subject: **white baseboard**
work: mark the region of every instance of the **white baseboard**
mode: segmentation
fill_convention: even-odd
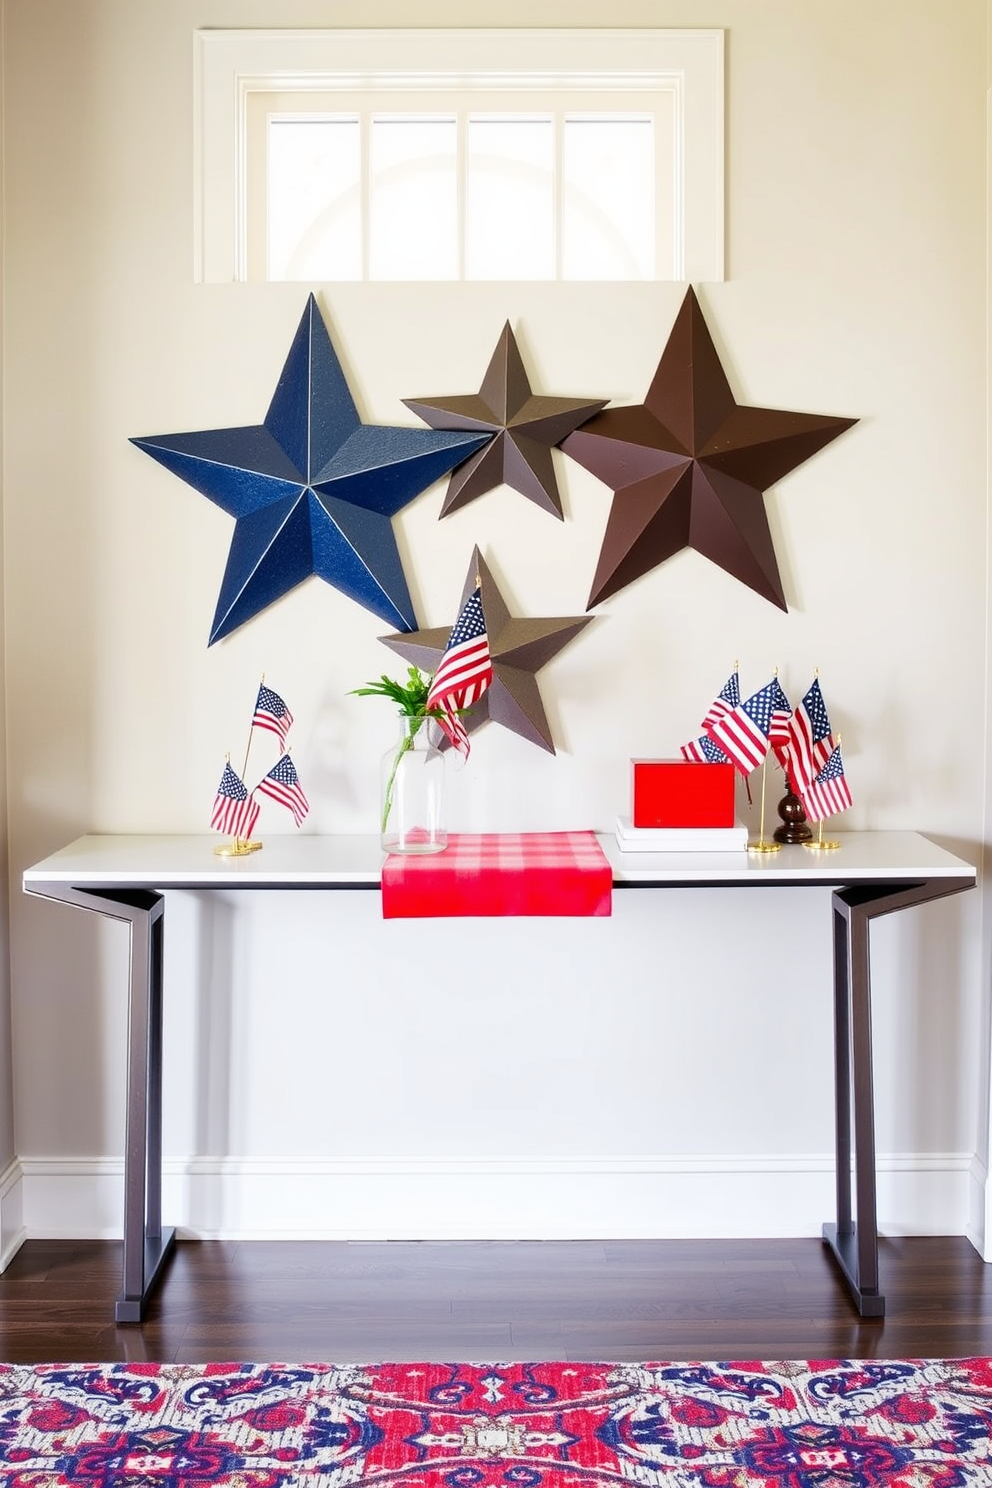
[[[27,1236],[23,1213],[24,1188],[21,1162],[15,1157],[0,1174],[0,1274],[5,1270]]]
[[[976,1155],[971,1161],[969,1174],[970,1182],[970,1206],[969,1221],[966,1234],[986,1262],[992,1260],[992,1185],[990,1185],[988,1168]]]
[[[185,1236],[199,1238],[419,1239],[423,1240],[609,1238],[732,1238],[818,1235],[823,1221],[833,1217],[835,1184],[832,1155],[777,1156],[494,1158],[170,1158],[163,1163],[163,1219]],[[113,1237],[122,1233],[122,1162],[119,1158],[22,1158],[23,1226],[30,1237]],[[975,1244],[975,1174],[972,1154],[881,1155],[878,1159],[878,1215],[881,1234],[967,1234]]]

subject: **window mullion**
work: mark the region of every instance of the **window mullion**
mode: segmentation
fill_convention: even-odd
[[[361,132],[361,151],[360,170],[361,192],[361,247],[362,259],[361,276],[364,283],[370,280],[371,254],[372,194],[373,190],[372,171],[372,147],[371,134],[373,123],[373,110],[364,105],[361,110],[362,125]]]
[[[473,273],[493,278],[530,277],[539,261],[541,279],[670,277],[672,236],[682,241],[674,198],[681,180],[670,106],[665,128],[653,127],[647,99],[600,92],[595,98],[544,91],[543,108],[522,90],[511,93],[438,89],[413,95],[369,89],[363,98],[350,96],[350,133],[342,132],[340,166],[330,169],[327,198],[318,195],[324,167],[318,140],[308,165],[306,136],[283,150],[286,211],[279,212],[283,261],[294,243],[307,278],[388,278],[468,280],[470,252]],[[315,127],[346,116],[326,108],[334,99],[310,94],[279,97],[279,127]],[[397,212],[402,222],[421,217],[418,233],[396,232]],[[349,261],[341,257],[346,240],[336,228],[346,224]],[[265,241],[254,255],[265,273]],[[527,213],[539,211],[531,234]],[[510,229],[516,221],[525,235],[521,240]],[[539,123],[543,142],[527,127]],[[654,146],[644,140],[644,127],[654,136]],[[264,150],[269,131],[259,127]]]

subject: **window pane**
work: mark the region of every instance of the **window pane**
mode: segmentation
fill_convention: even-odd
[[[654,132],[652,119],[568,118],[563,125],[563,207],[562,256],[563,278],[593,280],[634,280],[655,278]]]
[[[457,130],[455,118],[374,118],[371,128],[370,261],[369,271],[371,279],[457,280],[458,276],[457,169]]]
[[[321,95],[283,96],[258,112],[258,141],[268,139],[268,159],[259,196],[249,180],[248,205],[252,277],[266,270],[271,279],[455,281],[459,280],[648,280],[673,276],[679,231],[675,210],[676,173],[670,111],[613,96],[605,109],[574,96],[556,113],[519,106],[511,93],[492,101],[484,113],[465,94],[444,102],[439,92],[433,107],[421,108],[419,96],[398,96],[389,111],[361,102],[347,113],[323,108]]]
[[[551,119],[517,118],[471,118],[467,126],[467,158],[466,278],[472,279],[546,279],[555,278],[554,207],[554,133]]]
[[[268,134],[268,276],[272,280],[355,279],[362,278],[359,120],[354,116],[320,119],[270,120]]]

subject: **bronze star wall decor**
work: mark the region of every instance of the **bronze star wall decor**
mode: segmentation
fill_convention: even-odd
[[[501,484],[509,486],[562,520],[562,506],[551,451],[582,423],[606,406],[607,399],[587,401],[533,394],[513,332],[506,323],[478,393],[430,400],[403,399],[404,403],[434,429],[476,431],[493,436],[486,445],[452,471],[441,511],[441,518]]]
[[[512,618],[493,576],[475,548],[458,608],[458,614],[479,582],[494,674],[492,685],[461,719],[470,735],[490,719],[555,755],[556,751],[535,675],[591,621],[589,616],[558,618]],[[451,625],[407,633],[401,632],[380,637],[384,644],[421,670],[433,674],[447,644],[451,631]]]
[[[764,504],[763,491],[850,427],[858,420],[737,405],[694,293],[689,288],[643,405],[604,409],[565,439],[562,450],[610,487],[614,495],[587,609],[611,596],[685,547],[692,547],[759,594],[786,611],[787,607]]]

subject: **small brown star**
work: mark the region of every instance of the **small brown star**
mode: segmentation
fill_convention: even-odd
[[[759,594],[787,611],[762,492],[858,421],[736,404],[695,295],[689,288],[643,405],[612,408],[598,414],[564,441],[562,449],[615,492],[589,600],[588,609],[639,578],[685,547],[692,547]]]
[[[489,719],[554,754],[555,749],[535,674],[574,638],[590,621],[590,616],[530,619],[511,617],[498,586],[476,547],[459,604],[459,613],[478,583],[493,665],[493,682],[479,700],[463,715],[462,722],[471,735]],[[384,644],[423,671],[433,674],[448,642],[451,626],[407,633],[400,632],[380,637]]]
[[[608,400],[584,401],[533,394],[513,333],[507,322],[478,393],[428,401],[408,399],[402,401],[434,429],[491,431],[495,437],[453,471],[440,514],[440,518],[501,484],[508,485],[562,520],[562,507],[551,451],[588,418],[602,410]]]

